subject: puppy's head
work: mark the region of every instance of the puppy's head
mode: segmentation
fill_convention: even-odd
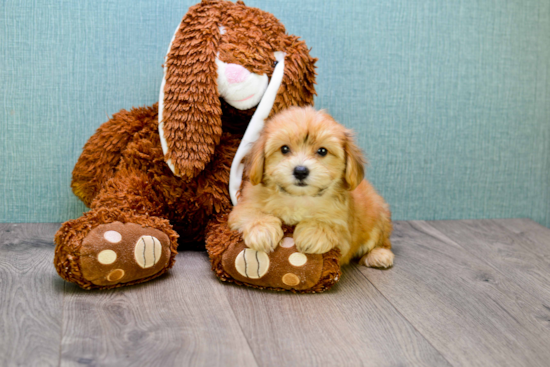
[[[364,159],[359,148],[354,144],[351,132],[338,123],[324,111],[317,111],[310,107],[303,108],[292,107],[276,115],[268,121],[259,139],[254,145],[248,160],[248,174],[252,185],[262,184],[294,196],[322,196],[326,191],[345,189],[354,190],[364,178]]]

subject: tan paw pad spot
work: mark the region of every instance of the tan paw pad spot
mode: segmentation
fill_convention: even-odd
[[[307,261],[307,257],[306,255],[302,253],[297,252],[292,254],[291,254],[288,259],[291,265],[298,267],[303,266]]]
[[[112,271],[106,276],[107,280],[111,282],[120,280],[124,275],[125,274],[124,270],[120,269],[116,269]]]
[[[300,282],[300,280],[298,276],[294,274],[290,273],[286,273],[282,278],[283,283],[289,286],[295,286],[299,284]]]
[[[121,241],[122,240],[122,236],[119,232],[111,230],[110,231],[106,231],[103,235],[104,239],[111,243],[117,243]]]
[[[265,275],[269,269],[270,261],[268,255],[264,252],[252,250],[247,248],[241,251],[237,256],[235,260],[235,267],[238,272],[243,276],[253,279],[258,279]]]
[[[157,264],[161,257],[162,253],[162,249],[160,241],[156,238],[152,236],[141,236],[136,243],[134,253],[135,259],[138,265],[144,269],[149,268]]]
[[[294,240],[292,237],[285,237],[282,241],[280,245],[281,247],[286,248],[290,248],[294,246],[295,245]]]
[[[113,250],[104,250],[100,252],[97,256],[97,260],[102,264],[106,265],[114,263],[116,261],[117,255]]]

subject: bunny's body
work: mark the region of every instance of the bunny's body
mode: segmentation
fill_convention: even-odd
[[[116,208],[168,219],[180,235],[179,244],[188,243],[192,245],[204,239],[204,229],[212,214],[229,211],[231,206],[227,189],[229,181],[229,169],[243,134],[245,126],[233,126],[232,122],[249,119],[250,111],[240,111],[226,105],[227,116],[222,123],[224,131],[216,148],[212,160],[195,179],[186,181],[174,175],[170,168],[165,164],[158,131],[158,109],[156,104],[151,107],[143,107],[117,113],[113,118],[101,126],[85,145],[83,152],[74,169],[72,186],[76,195],[90,208]],[[116,144],[105,145],[106,140],[113,136],[117,136]]]
[[[237,2],[205,0],[189,9],[176,33],[165,61],[165,72],[159,104],[119,112],[99,128],[86,144],[73,172],[72,190],[91,210],[79,218],[64,223],[56,235],[56,254],[54,262],[59,273],[64,279],[78,283],[83,288],[109,288],[142,282],[160,275],[173,265],[179,238],[180,246],[204,240],[206,225],[214,216],[229,212],[231,205],[228,188],[230,167],[246,128],[273,75],[276,63],[275,52],[284,52],[284,73],[271,110],[271,115],[293,105],[300,106],[313,105],[315,72],[314,62],[304,42],[294,36],[286,34],[283,26],[273,15]]]

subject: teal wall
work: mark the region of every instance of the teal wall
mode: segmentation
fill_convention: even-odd
[[[302,36],[319,59],[316,107],[328,109],[339,121],[355,129],[360,143],[370,159],[368,177],[391,204],[395,219],[438,219],[528,217],[550,227],[550,0],[455,1],[429,0],[262,1],[257,0],[246,3],[274,13],[286,26],[289,32]],[[61,221],[79,216],[85,208],[72,194],[69,187],[71,171],[87,138],[111,115],[121,109],[156,102],[162,73],[161,64],[173,32],[192,1],[177,0],[149,1],[124,0],[104,1],[46,0],[35,1],[0,0],[0,222],[42,222]]]

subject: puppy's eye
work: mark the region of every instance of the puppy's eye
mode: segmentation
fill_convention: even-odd
[[[286,146],[282,146],[281,149],[282,154],[286,154],[290,152],[290,148],[289,147],[285,145]]]
[[[325,148],[322,147],[317,150],[317,154],[319,154],[321,156],[326,156],[328,152]]]
[[[275,68],[277,66],[278,62],[279,61],[274,61],[273,64],[273,68]]]

